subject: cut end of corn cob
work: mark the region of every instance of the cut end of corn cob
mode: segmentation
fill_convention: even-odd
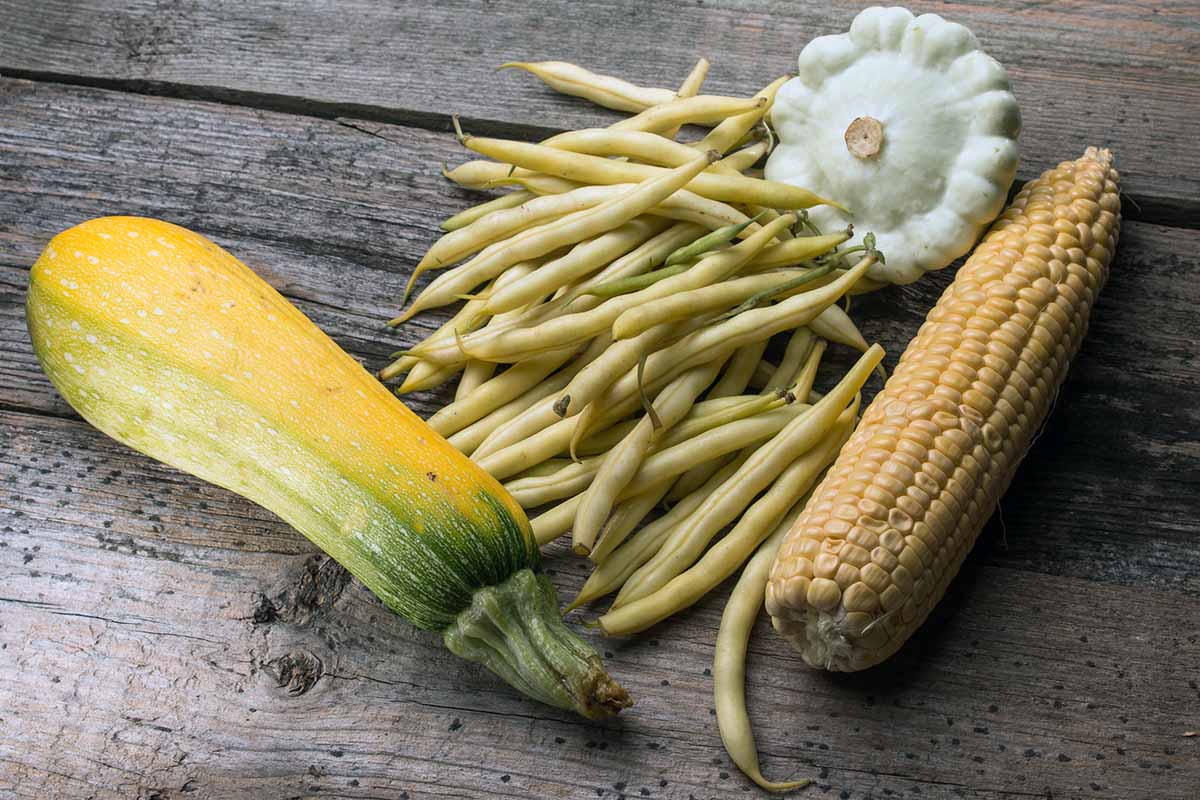
[[[1007,486],[1047,412],[1086,331],[1089,313],[1105,280],[1119,230],[1118,177],[1109,150],[1089,148],[1081,159],[1060,164],[1023,188],[943,294],[780,549],[766,591],[766,606],[775,627],[813,667],[837,671],[859,671],[884,661],[909,638],[941,598]]]

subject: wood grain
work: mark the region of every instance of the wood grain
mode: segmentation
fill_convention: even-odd
[[[499,0],[385,4],[362,0],[217,4],[170,0],[105,0],[84,5],[68,0],[48,0],[26,14],[27,0],[0,0],[0,73],[92,83],[130,90],[209,99],[325,116],[346,115],[446,129],[450,113],[460,113],[478,132],[575,128],[613,118],[579,101],[554,95],[528,76],[492,71],[507,60],[566,59],[643,83],[676,86],[699,54],[714,62],[706,90],[746,95],[792,68],[803,43],[816,36],[844,31],[863,3],[784,3],[777,0],[678,0],[650,3]],[[1115,149],[1140,216],[1154,223],[1200,225],[1200,152],[1189,146],[1200,115],[1200,18],[1191,2],[1009,3],[917,3],[914,12],[933,11],[972,27],[986,48],[1009,68],[1024,115],[1022,178],[1026,178],[1092,144]]]
[[[418,128],[345,121],[0,78],[0,555],[0,797],[193,798],[296,797],[730,797],[751,789],[719,748],[707,673],[724,590],[635,641],[597,643],[640,702],[624,720],[600,727],[532,704],[406,625],[287,526],[241,499],[138,456],[78,421],[40,374],[23,328],[24,271],[54,232],[106,212],[152,214],[197,228],[245,259],[371,369],[442,320],[437,314],[395,334],[382,328],[409,268],[432,239],[436,221],[474,199],[437,176],[438,164],[458,152],[450,137]],[[750,699],[769,774],[814,776],[813,797],[1089,798],[1191,800],[1200,781],[1200,739],[1182,736],[1200,727],[1200,551],[1193,545],[1197,503],[1196,366],[1190,341],[1197,303],[1195,231],[1127,222],[1113,275],[1056,410],[992,523],[934,618],[892,663],[863,675],[833,676],[806,671],[764,623],[752,644]],[[948,270],[903,290],[889,290],[854,307],[867,337],[883,341],[894,360],[951,274]],[[564,596],[581,586],[586,567],[555,545],[547,563]],[[437,396],[419,396],[413,405],[425,411]]]
[[[0,737],[0,792],[12,797],[185,798],[290,797],[728,797],[747,788],[718,745],[707,674],[723,591],[636,641],[597,643],[639,704],[621,721],[599,727],[530,703],[486,674],[449,656],[432,636],[409,627],[289,529],[241,500],[125,450],[79,422],[0,411],[4,493],[0,562],[6,576],[0,607],[0,689],[4,727],[21,735]],[[1187,798],[1200,778],[1200,744],[1181,735],[1194,727],[1200,650],[1200,599],[1171,592],[1042,575],[972,561],[935,617],[887,667],[849,677],[804,670],[780,639],[762,626],[752,648],[750,694],[768,771],[809,776],[838,796]],[[567,593],[582,585],[582,565],[555,547],[549,561],[555,582]]]
[[[114,212],[159,216],[203,231],[257,269],[369,369],[379,369],[390,352],[413,344],[446,317],[432,313],[393,333],[380,322],[391,314],[408,270],[434,238],[436,221],[462,207],[472,197],[438,177],[435,167],[460,149],[448,135],[395,126],[375,126],[376,136],[333,121],[46,84],[0,80],[13,115],[0,123],[0,153],[23,151],[11,191],[0,193],[0,229],[6,248],[0,281],[0,405],[62,416],[72,414],[44,378],[30,349],[23,316],[25,269],[53,234],[83,219]],[[1200,412],[1187,400],[1200,375],[1185,338],[1200,290],[1183,277],[1194,264],[1200,233],[1127,222],[1112,278],[1094,316],[1094,328],[1074,366],[1053,419],[1002,506],[1009,533],[1006,547],[989,554],[1000,564],[1048,573],[1200,592],[1200,552],[1192,545],[1200,478],[1190,467],[1199,453]],[[855,306],[866,336],[883,343],[893,364],[952,274],[948,269],[902,290],[890,290]],[[446,395],[420,393],[405,399],[420,413],[428,414]],[[1149,308],[1159,324],[1146,324]]]

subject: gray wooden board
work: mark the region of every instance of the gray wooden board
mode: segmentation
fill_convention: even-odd
[[[0,607],[0,698],[6,735],[0,742],[0,790],[16,797],[288,797],[596,796],[727,797],[747,788],[721,750],[711,710],[709,665],[723,591],[643,637],[627,642],[595,642],[639,704],[620,721],[598,726],[528,702],[395,617],[285,526],[238,499],[124,450],[79,422],[0,411],[5,506],[0,526],[0,560],[6,577]],[[812,776],[836,796],[1188,798],[1200,777],[1199,743],[1182,735],[1195,727],[1200,634],[1185,623],[1200,613],[1200,600],[1176,592],[1035,574],[971,561],[939,611],[896,660],[867,674],[835,677],[801,668],[782,640],[760,626],[750,662],[750,699],[769,772]],[[547,561],[561,590],[574,591],[582,582],[582,565],[555,546]]]
[[[369,0],[212,4],[170,0],[102,0],[84,5],[70,0],[45,0],[30,14],[27,0],[0,0],[0,73],[93,82],[139,91],[216,99],[325,115],[344,114],[444,128],[453,112],[476,124],[475,132],[583,127],[615,118],[580,101],[556,95],[525,74],[493,72],[508,60],[565,59],[649,85],[676,85],[701,54],[714,63],[705,91],[746,95],[794,67],[801,46],[815,36],[844,31],[864,2],[800,3],[775,0],[676,0],[647,3],[499,0],[495,2],[379,3]],[[1007,66],[1024,111],[1023,176],[1027,177],[1094,144],[1114,147],[1127,177],[1125,190],[1136,197],[1150,222],[1200,225],[1200,153],[1191,144],[1200,115],[1200,18],[1193,2],[1079,4],[1010,2],[912,5],[913,10],[938,12],[973,28],[987,49]]]
[[[204,232],[254,266],[371,370],[384,365],[390,352],[412,344],[445,318],[444,313],[423,316],[393,333],[381,321],[392,314],[408,271],[435,235],[436,222],[478,197],[441,179],[435,166],[460,149],[449,135],[396,126],[375,126],[377,136],[334,121],[81,88],[0,80],[0,92],[14,113],[0,124],[0,153],[24,151],[19,164],[3,173],[15,190],[0,195],[4,255],[0,257],[0,402],[12,408],[57,414],[72,414],[42,374],[28,345],[23,313],[25,270],[55,232],[86,218],[112,212],[160,216]],[[1099,575],[1131,585],[1147,583],[1200,594],[1200,553],[1192,543],[1198,479],[1194,470],[1200,415],[1187,399],[1200,376],[1187,339],[1200,288],[1183,277],[1195,259],[1200,233],[1128,221],[1117,262],[1054,418],[1003,506],[1012,535],[1007,550],[993,554],[1005,564],[1080,577]],[[885,344],[892,364],[951,275],[949,270],[857,304],[854,311],[868,337]],[[427,415],[446,395],[423,392],[405,400]],[[276,154],[288,142],[287,159]]]
[[[432,239],[435,222],[473,197],[442,182],[436,166],[457,150],[449,136],[406,127],[368,126],[377,136],[338,122],[210,104],[7,80],[0,82],[0,565],[0,792],[20,797],[569,796],[728,797],[749,787],[722,752],[710,712],[708,664],[724,591],[633,642],[598,642],[640,703],[623,721],[597,727],[531,704],[386,612],[366,591],[328,567],[302,538],[253,505],[135,455],[79,422],[40,376],[23,328],[24,270],[52,234],[84,218],[114,212],[153,214],[197,228],[247,260],[371,369],[442,317],[391,334],[382,327],[409,267]],[[893,663],[861,676],[830,676],[806,671],[764,625],[754,641],[749,692],[769,773],[817,776],[821,796],[1187,798],[1200,780],[1199,740],[1182,736],[1200,727],[1200,584],[1194,536],[1196,413],[1189,403],[1196,376],[1188,339],[1197,290],[1185,277],[1195,262],[1196,232],[1127,222],[1119,257],[1087,341],[1048,428],[1003,503],[1005,531],[994,521],[937,615]],[[950,271],[856,306],[867,338],[882,340],[896,358]],[[584,579],[584,564],[552,546],[549,565],[565,597]],[[438,398],[414,398],[419,411]]]

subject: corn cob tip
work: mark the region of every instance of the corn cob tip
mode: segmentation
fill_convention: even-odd
[[[1111,168],[1114,160],[1110,149],[1100,147],[1090,146],[1085,149],[1083,157],[1097,162],[1106,170]]]

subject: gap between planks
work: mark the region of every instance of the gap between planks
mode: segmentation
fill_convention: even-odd
[[[368,135],[391,140],[370,129],[352,124],[357,120],[442,132],[452,131],[451,115],[447,114],[350,102],[333,102],[276,93],[156,80],[87,76],[51,71],[22,69],[0,65],[0,76],[42,83],[51,83],[171,99],[207,102],[298,116],[332,120]],[[1171,227],[1200,229],[1200,198],[1174,198],[1123,192],[1123,218]],[[557,128],[458,115],[463,126],[477,135],[533,140],[540,140],[562,132]],[[1021,170],[1009,192],[1010,199],[1024,183],[1037,175]]]

